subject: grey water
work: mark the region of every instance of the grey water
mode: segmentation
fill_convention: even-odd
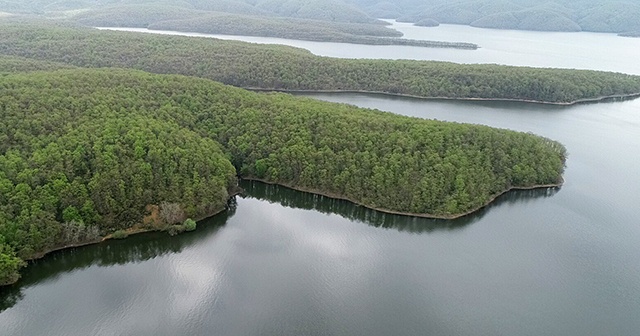
[[[457,220],[433,220],[383,214],[345,202],[259,183],[243,182],[246,193],[231,200],[229,211],[199,223],[197,231],[172,238],[159,232],[56,253],[30,264],[18,285],[0,289],[0,325],[5,335],[595,335],[637,335],[640,327],[640,226],[640,180],[640,100],[587,104],[565,107],[520,103],[433,101],[362,94],[306,94],[313,98],[367,107],[415,117],[482,124],[543,135],[566,144],[569,154],[563,187],[510,193],[477,213]],[[617,63],[622,72],[640,73],[634,56],[624,46],[611,50],[606,64],[597,54],[576,55],[576,65],[593,55],[592,68],[607,70],[605,65]],[[486,35],[497,39],[504,33],[504,50],[509,50],[511,32],[487,30]],[[533,39],[555,44],[555,34],[525,32]],[[616,35],[596,34],[601,45],[616,46]],[[534,51],[524,57],[513,55],[513,63],[536,58]]]

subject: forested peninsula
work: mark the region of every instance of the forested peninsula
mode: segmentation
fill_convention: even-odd
[[[437,48],[478,49],[477,45],[470,43],[414,40],[400,38],[403,34],[380,24],[341,22],[285,17],[247,15],[232,13],[188,10],[180,7],[156,5],[130,5],[123,6],[93,9],[73,16],[69,19],[84,25],[96,27],[141,27],[153,30],[170,30],[214,34],[272,37],[313,41],[349,43],[375,45],[402,45]]]
[[[215,34],[239,35],[284,38],[301,40],[376,45],[402,45],[435,48],[478,49],[477,45],[472,43],[416,40],[401,38],[403,33],[385,26],[389,23],[372,18],[361,12],[353,16],[348,14],[341,20],[325,17],[327,8],[313,10],[309,15],[297,16],[292,13],[280,14],[254,8],[241,1],[229,1],[225,4],[215,1],[197,6],[186,3],[158,1],[143,2],[76,3],[80,8],[73,10],[63,10],[48,6],[38,10],[32,8],[33,14],[48,19],[54,19],[60,22],[73,22],[92,27],[131,27]],[[0,14],[2,7],[2,1],[0,1]],[[19,16],[24,14],[13,14]]]
[[[218,34],[273,37],[313,41],[376,45],[398,45],[437,48],[449,48],[475,50],[479,46],[473,43],[436,41],[407,39],[396,37],[401,33],[382,26],[348,23],[329,23],[322,21],[285,18],[272,18],[254,17],[231,14],[216,14],[181,20],[172,20],[157,22],[146,27],[152,30],[171,30],[185,32],[194,32],[212,34]]]
[[[565,104],[615,97],[637,96],[640,92],[640,76],[595,71],[531,68],[494,65],[468,65],[440,62],[397,60],[364,60],[340,59],[316,56],[303,49],[273,45],[261,45],[234,41],[121,32],[99,31],[87,28],[60,27],[56,25],[5,20],[0,23],[0,54],[58,62],[83,67],[116,67],[137,69],[155,73],[180,74],[205,78],[240,87],[276,90],[377,92],[431,98],[510,100]]]
[[[181,222],[188,218],[199,218],[221,211],[236,186],[236,175],[331,195],[385,211],[449,218],[483,207],[497,195],[513,188],[523,188],[561,184],[566,153],[562,144],[534,135],[487,127],[426,120],[280,94],[261,94],[227,86],[203,79],[172,75],[156,75],[132,70],[104,69],[64,69],[51,72],[32,72],[0,76],[0,248],[0,283],[8,284],[16,280],[23,261],[60,247],[95,241],[106,235],[129,229],[156,229],[183,230]],[[5,57],[0,64],[22,64],[23,58],[10,63]]]

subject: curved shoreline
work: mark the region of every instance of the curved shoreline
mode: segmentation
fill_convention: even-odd
[[[479,211],[492,203],[499,197],[511,191],[518,190],[529,190],[547,188],[556,188],[561,187],[564,183],[564,179],[562,176],[560,182],[555,184],[536,185],[525,187],[511,187],[490,197],[490,199],[480,206],[460,214],[444,215],[439,215],[424,213],[414,213],[397,211],[369,206],[341,195],[324,192],[310,188],[298,187],[289,184],[274,182],[262,179],[249,177],[242,177],[241,180],[251,181],[255,181],[271,185],[276,185],[297,191],[319,195],[334,199],[347,201],[357,206],[361,206],[369,209],[389,214],[432,219],[451,220],[463,217]],[[90,241],[62,246],[53,248],[46,251],[36,253],[30,258],[24,260],[28,262],[41,259],[49,254],[67,249],[78,248],[101,243],[113,239],[112,234]],[[162,230],[154,229],[130,228],[126,230],[128,236],[154,232],[162,232]],[[226,206],[225,208],[197,219],[199,221],[215,216],[227,210]],[[229,195],[229,199],[243,193],[242,189]],[[19,282],[19,278],[12,283],[0,284],[0,288],[4,286],[9,286]]]
[[[495,194],[488,199],[485,203],[478,207],[459,214],[443,215],[439,215],[424,213],[417,213],[405,212],[373,207],[354,200],[341,195],[323,192],[309,188],[299,187],[288,184],[280,183],[252,177],[242,177],[241,180],[251,181],[255,181],[271,185],[276,185],[302,192],[305,192],[350,202],[355,205],[364,207],[373,210],[389,214],[416,217],[434,219],[450,220],[460,218],[476,212],[486,207],[496,200],[499,197],[511,191],[520,190],[530,190],[546,188],[560,188],[565,182],[564,177],[561,176],[561,181],[557,183],[553,184],[536,185],[524,187],[513,186],[501,192]]]
[[[513,102],[537,104],[563,106],[570,106],[578,104],[593,103],[616,99],[629,100],[640,97],[640,92],[635,93],[603,96],[579,99],[568,102],[557,102],[533,100],[509,98],[484,98],[462,97],[428,97],[408,94],[396,93],[381,91],[351,90],[309,90],[287,89],[266,88],[252,87],[241,87],[244,89],[257,92],[270,92],[293,93],[339,93],[366,94],[388,96],[409,98],[425,100],[465,101],[503,102]]]

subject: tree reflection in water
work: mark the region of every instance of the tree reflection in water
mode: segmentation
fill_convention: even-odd
[[[273,203],[278,203],[287,207],[318,211],[327,214],[335,214],[356,222],[361,222],[372,226],[414,233],[431,232],[435,230],[450,230],[460,228],[475,222],[482,218],[491,208],[505,203],[513,204],[537,198],[550,197],[557,193],[561,188],[545,188],[529,190],[517,190],[506,193],[487,206],[471,214],[454,220],[434,219],[390,214],[381,212],[357,205],[351,202],[310,193],[302,192],[279,186],[266,184],[261,182],[244,180],[240,184],[245,191],[245,196]]]
[[[181,252],[184,248],[203,240],[215,233],[234,215],[237,207],[236,198],[231,198],[227,205],[227,211],[199,222],[196,231],[186,233],[173,237],[164,232],[153,232],[134,235],[122,240],[111,240],[98,244],[58,251],[48,254],[42,259],[31,261],[22,273],[22,277],[17,284],[0,288],[0,312],[12,307],[23,298],[22,290],[33,285],[53,280],[63,274],[94,266],[108,266],[142,262],[164,255]]]
[[[198,223],[196,232],[187,233],[174,237],[162,232],[158,232],[135,235],[123,240],[112,240],[98,244],[54,252],[39,260],[32,261],[24,271],[21,280],[15,285],[0,288],[0,312],[12,307],[22,299],[24,289],[39,283],[56,279],[59,275],[93,266],[107,266],[143,262],[166,254],[179,253],[186,247],[203,240],[215,233],[235,214],[237,207],[236,198],[229,200],[227,211]],[[493,207],[504,203],[513,204],[527,201],[532,199],[553,196],[560,188],[550,188],[530,190],[513,191],[501,196],[488,206],[474,213],[455,220],[432,219],[388,214],[366,208],[347,201],[335,199],[310,193],[296,191],[288,188],[254,181],[241,181],[240,185],[245,191],[243,196],[282,205],[286,207],[317,211],[321,213],[338,215],[347,219],[376,227],[414,233],[426,233],[439,230],[452,230],[461,228],[479,220]]]

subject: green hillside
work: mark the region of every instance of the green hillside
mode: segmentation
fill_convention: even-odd
[[[210,215],[222,209],[236,184],[236,174],[348,199],[366,206],[396,212],[448,217],[475,210],[510,188],[560,183],[566,153],[562,145],[538,136],[481,126],[425,120],[280,94],[259,94],[201,79],[171,75],[156,75],[129,70],[105,69],[74,69],[0,76],[0,190],[0,283],[15,282],[23,260],[55,248],[97,240],[109,233],[121,234],[126,229],[171,229],[186,219]]]

